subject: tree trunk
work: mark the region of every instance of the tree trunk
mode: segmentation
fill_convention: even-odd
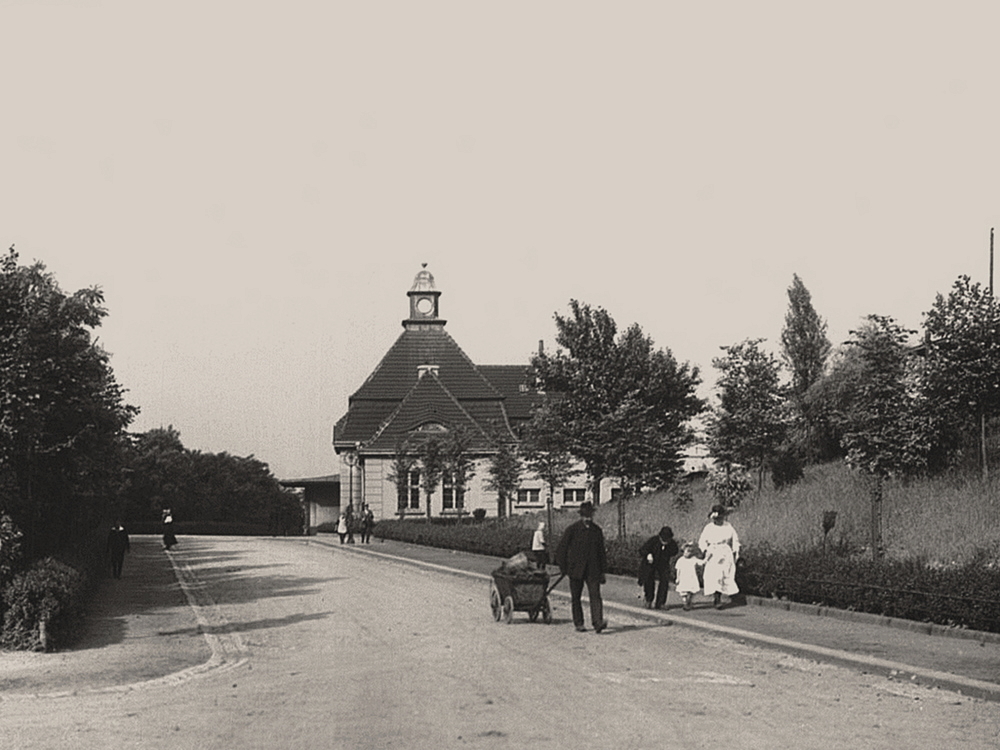
[[[871,493],[871,542],[872,558],[876,563],[883,555],[882,515],[883,481],[881,476],[875,474],[872,478]]]
[[[986,433],[986,419],[985,410],[980,408],[980,435],[981,457],[981,462],[982,478],[985,483],[989,478]]]

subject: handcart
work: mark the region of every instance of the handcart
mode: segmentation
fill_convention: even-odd
[[[548,595],[562,579],[562,574],[550,587],[548,574],[540,570],[518,570],[502,567],[492,571],[493,581],[490,588],[490,605],[495,621],[512,623],[514,611],[527,611],[530,622],[535,622],[540,614],[544,623],[549,624],[553,621]]]

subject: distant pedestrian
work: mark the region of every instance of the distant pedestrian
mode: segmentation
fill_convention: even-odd
[[[694,594],[701,590],[702,586],[699,577],[699,568],[704,565],[704,561],[700,558],[700,551],[695,543],[689,542],[683,546],[682,555],[676,562],[675,566],[676,576],[676,591],[682,597],[684,611],[690,611]]]
[[[112,574],[115,579],[120,579],[122,571],[125,553],[130,549],[129,537],[120,520],[117,520],[112,527],[108,535],[106,546],[106,550],[110,560]]]
[[[167,508],[162,511],[163,542],[164,548],[168,551],[177,544],[177,539],[174,531],[172,510]]]
[[[347,532],[347,543],[351,544],[355,544],[354,533],[356,519],[353,512],[353,507],[350,503],[347,507],[345,520]]]
[[[531,548],[537,568],[544,571],[549,561],[546,538],[545,537],[545,521],[539,521],[536,529],[533,535]]]
[[[366,505],[364,508],[362,515],[362,525],[361,529],[362,533],[362,543],[370,543],[372,532],[374,525],[374,515],[370,507]]]
[[[337,532],[340,538],[340,544],[344,544],[348,533],[347,517],[345,513],[341,513],[339,517]]]
[[[555,560],[561,572],[570,578],[571,604],[573,620],[577,631],[585,632],[581,593],[586,584],[588,591],[592,625],[598,634],[609,625],[603,615],[603,604],[600,587],[606,582],[606,552],[603,531],[593,520],[594,506],[590,501],[584,501],[579,508],[580,519],[569,526],[563,533],[555,553]]]
[[[670,526],[663,526],[657,535],[649,538],[640,548],[639,584],[643,587],[646,608],[661,609],[666,602],[672,575],[672,564],[679,551]]]
[[[700,548],[705,552],[704,585],[704,595],[712,594],[715,608],[722,609],[721,594],[731,597],[740,592],[735,580],[736,562],[739,558],[740,542],[736,531],[726,519],[726,509],[722,504],[713,505],[709,514],[710,521],[704,528],[698,543]]]

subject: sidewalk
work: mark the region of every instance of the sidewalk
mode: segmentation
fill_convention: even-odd
[[[610,576],[602,590],[606,611],[613,633],[615,609],[637,616],[664,621],[778,649],[820,661],[834,663],[913,684],[937,686],[987,700],[1000,701],[1000,634],[953,630],[872,615],[749,597],[747,605],[714,609],[709,598],[695,599],[695,608],[685,613],[679,596],[671,590],[665,610],[645,610],[636,581],[632,577]],[[348,545],[343,548],[363,554],[386,555],[486,579],[501,562],[496,558],[378,539],[369,545]],[[568,583],[564,579],[551,594],[568,598]],[[310,542],[338,546],[322,537],[310,537]],[[559,571],[550,566],[553,582]],[[484,612],[489,611],[484,595]]]
[[[156,536],[132,535],[120,579],[108,578],[100,582],[96,595],[88,602],[88,614],[83,633],[72,649],[50,653],[0,652],[0,701],[28,696],[53,696],[93,691],[124,690],[188,670],[197,669],[211,659],[213,655],[186,595],[181,587],[170,558]]]

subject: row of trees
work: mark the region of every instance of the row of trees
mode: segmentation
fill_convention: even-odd
[[[159,523],[162,508],[170,508],[177,522],[265,527],[272,533],[298,533],[302,527],[302,509],[296,494],[282,488],[265,463],[252,456],[238,457],[225,452],[215,453],[190,450],[183,446],[179,432],[171,426],[128,437],[122,481],[117,506],[120,514],[134,524],[149,525]]]
[[[88,529],[107,516],[120,485],[127,428],[139,410],[124,401],[124,390],[116,383],[107,354],[92,335],[106,315],[101,291],[95,287],[66,294],[41,262],[21,266],[13,246],[0,262],[0,512],[7,515],[23,535],[21,546],[28,560],[68,548],[80,530]]]
[[[971,454],[977,454],[983,477],[988,476],[987,427],[1000,411],[1000,308],[992,292],[962,275],[946,296],[939,294],[925,315],[922,336],[887,316],[869,315],[843,346],[834,351],[826,337],[826,324],[816,313],[804,284],[796,275],[788,291],[789,307],[782,336],[782,360],[765,351],[759,338],[722,348],[725,354],[712,362],[721,374],[717,385],[719,402],[711,417],[708,434],[711,450],[726,468],[737,465],[757,471],[758,490],[768,469],[778,488],[801,477],[803,463],[841,458],[870,478],[872,497],[872,550],[877,556],[881,543],[881,492],[885,479],[940,472],[955,466]]]
[[[172,428],[136,435],[126,432],[139,410],[125,401],[125,390],[117,383],[108,356],[94,334],[107,313],[102,292],[97,286],[66,294],[41,262],[23,266],[13,246],[0,261],[0,547],[9,553],[16,537],[20,557],[26,561],[69,550],[81,536],[120,515],[130,522],[158,521],[161,507],[171,507],[187,520],[239,520],[263,523],[287,518],[297,507],[294,497],[283,491],[265,465],[255,459],[186,451]]]

